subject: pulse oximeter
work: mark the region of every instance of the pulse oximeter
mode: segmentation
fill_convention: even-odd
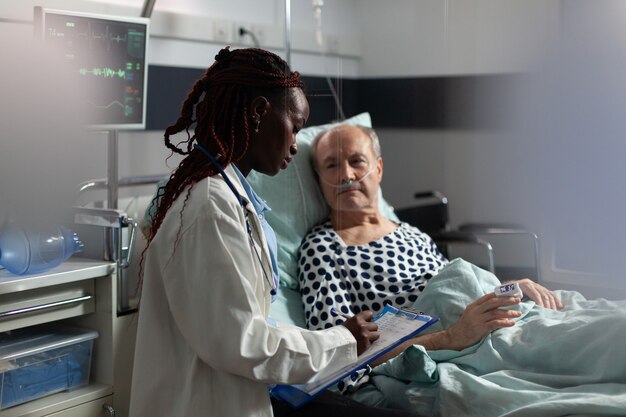
[[[502,285],[496,286],[494,291],[496,296],[509,296],[523,298],[523,293],[518,283],[510,283]]]

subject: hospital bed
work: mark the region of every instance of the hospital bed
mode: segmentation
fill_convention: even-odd
[[[257,193],[264,198],[273,210],[265,215],[277,234],[280,283],[278,299],[272,305],[271,315],[276,320],[305,327],[303,308],[299,291],[299,283],[297,275],[297,250],[302,240],[311,228],[325,220],[329,214],[329,210],[318,186],[311,163],[310,142],[321,132],[337,124],[335,122],[323,125],[308,127],[299,132],[297,137],[299,153],[288,169],[271,178],[253,171],[247,178]],[[465,225],[463,230],[449,230],[448,223],[447,200],[440,192],[416,193],[416,205],[396,210],[383,198],[382,191],[379,191],[379,208],[384,216],[395,221],[405,221],[432,235],[437,243],[444,246],[457,245],[474,245],[485,250],[486,269],[495,271],[492,246],[484,235],[495,234],[528,234],[533,238],[536,252],[536,236],[520,228],[473,225]],[[372,127],[369,113],[361,113],[340,123]],[[536,257],[534,265],[538,265]]]
[[[619,379],[624,376],[609,376],[609,380],[619,380],[617,384],[587,383],[588,375],[595,373],[608,374],[619,367],[599,368],[596,363],[613,360],[613,356],[623,354],[601,347],[626,344],[626,330],[623,335],[616,336],[605,332],[596,333],[598,350],[579,363],[588,367],[579,375],[571,369],[583,369],[578,365],[547,375],[541,372],[534,374],[531,365],[515,370],[509,370],[506,365],[483,375],[466,374],[465,370],[475,365],[489,367],[493,362],[492,358],[481,365],[480,357],[472,356],[475,352],[499,359],[499,351],[482,352],[507,338],[506,333],[490,334],[478,344],[460,352],[443,350],[427,353],[418,347],[413,347],[403,355],[376,368],[372,377],[381,381],[378,392],[360,389],[356,394],[357,400],[385,397],[389,391],[396,402],[391,404],[394,408],[411,409],[421,415],[441,412],[445,415],[503,415],[497,409],[486,412],[484,405],[466,398],[479,397],[490,398],[486,405],[497,407],[499,401],[509,404],[518,401],[520,413],[510,415],[534,416],[571,414],[571,410],[597,414],[626,415],[626,382]],[[329,210],[318,187],[310,161],[310,143],[317,134],[334,125],[330,124],[305,128],[297,135],[299,154],[287,169],[272,178],[253,172],[247,178],[257,193],[265,199],[272,209],[265,217],[275,230],[278,244],[278,262],[280,283],[277,298],[271,305],[270,316],[279,323],[305,327],[304,310],[301,298],[297,273],[297,250],[304,236],[314,226],[328,218]],[[494,288],[499,282],[494,275],[463,260],[455,260],[434,278],[446,284],[429,284],[418,301],[422,310],[441,317],[441,328],[446,328],[455,322],[467,304]],[[559,351],[556,358],[543,354],[555,340],[553,330],[543,324],[542,312],[530,302],[520,304],[525,316],[531,318],[523,325],[533,329],[530,340],[520,340],[516,343],[526,343],[523,353],[544,366],[551,366],[564,359]],[[626,312],[626,303],[611,305],[604,303],[591,320],[602,328],[606,326],[604,320],[613,319],[600,310],[622,309]],[[572,346],[588,345],[589,334],[566,330],[562,337],[572,338]],[[379,207],[383,215],[391,219],[398,220],[393,208],[383,199],[382,192],[379,196]],[[341,123],[371,126],[370,114],[364,113],[348,119]],[[424,374],[424,369],[415,368],[415,375],[408,375],[404,370],[412,368],[418,362],[431,364],[427,368],[440,374]],[[578,295],[562,293],[570,305],[581,305],[588,302]],[[553,314],[546,323],[561,322],[564,318],[559,311],[546,310],[547,315]],[[587,311],[579,314],[575,311],[570,312],[576,325],[587,319]],[[444,380],[451,381],[452,391],[438,391]],[[426,385],[405,385],[416,381],[412,378],[423,378]],[[558,387],[561,381],[575,381],[572,386]],[[137,243],[134,250],[140,251],[143,244]],[[468,378],[460,386],[457,378]],[[626,327],[626,313],[624,319],[618,323]],[[440,361],[450,365],[439,369]],[[532,378],[552,378],[552,380],[539,379],[533,382]],[[449,408],[460,404],[462,409]],[[511,391],[510,387],[516,384],[517,389]]]
[[[447,351],[426,352],[415,348],[375,369],[373,380],[376,388],[358,390],[355,399],[375,406],[381,397],[389,401],[388,405],[397,408],[411,409],[421,415],[448,415],[499,416],[503,414],[522,416],[580,414],[626,415],[626,376],[614,366],[602,367],[603,363],[623,362],[623,355],[609,346],[624,346],[626,336],[611,336],[611,332],[598,332],[608,321],[618,327],[626,324],[626,304],[584,300],[578,293],[559,292],[567,308],[562,312],[535,307],[531,300],[518,306],[524,313],[521,323],[510,331],[493,332],[476,345],[459,352]],[[297,275],[297,250],[305,234],[313,227],[327,218],[329,211],[317,184],[310,161],[310,143],[316,135],[333,125],[324,125],[305,128],[297,135],[299,153],[286,170],[271,178],[252,172],[248,179],[257,193],[264,198],[273,210],[265,215],[277,234],[280,284],[277,300],[271,306],[270,314],[276,321],[305,327],[305,322]],[[459,258],[445,267],[426,288],[415,307],[441,318],[440,329],[447,328],[457,321],[467,305],[499,284],[498,277]],[[497,235],[517,235],[532,244],[537,281],[539,265],[537,236],[519,227],[484,225],[468,225],[456,232],[461,239],[489,239]],[[342,123],[372,126],[369,114],[365,113],[347,119]],[[391,219],[399,219],[380,193],[379,206],[383,215]],[[570,338],[566,345],[554,350],[555,322],[562,326],[559,340]],[[499,402],[516,411],[510,414],[499,408]],[[509,355],[520,356],[523,350],[524,359],[512,360]],[[577,357],[574,365],[567,365],[569,359]],[[467,369],[479,369],[475,374],[467,373]],[[509,357],[503,364],[498,364],[502,357]],[[424,368],[415,367],[415,363],[424,363]],[[412,391],[404,384],[411,380]],[[578,326],[586,322],[585,330]],[[472,401],[473,396],[484,401]],[[601,313],[603,309],[615,314]],[[586,346],[579,350],[573,346]]]

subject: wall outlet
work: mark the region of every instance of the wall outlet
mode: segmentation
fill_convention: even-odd
[[[256,25],[248,23],[235,23],[233,26],[233,37],[234,41],[246,46],[255,46],[254,39],[258,41],[259,45],[258,46],[262,48],[267,46],[267,30],[265,26],[261,25]],[[241,28],[248,32],[241,35],[240,33]]]
[[[237,44],[243,44],[244,36],[239,33],[241,28],[245,29],[247,28],[243,25],[236,22],[232,25],[232,38],[234,43]]]

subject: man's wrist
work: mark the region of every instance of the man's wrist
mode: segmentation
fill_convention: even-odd
[[[438,332],[427,335],[422,336],[418,336],[416,343],[422,345],[425,349],[430,350],[441,350],[445,349],[452,350],[456,350],[454,344],[454,340],[452,336],[448,330],[443,330]]]
[[[440,344],[439,349],[444,349],[455,350],[454,344],[454,340],[448,329],[447,329],[440,332],[439,342]]]

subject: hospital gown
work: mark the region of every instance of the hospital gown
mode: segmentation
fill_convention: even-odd
[[[299,251],[298,273],[307,326],[314,329],[328,328],[343,322],[342,318],[331,314],[332,307],[346,314],[355,314],[364,310],[380,311],[387,303],[399,308],[409,307],[414,303],[429,281],[447,262],[431,238],[420,230],[402,222],[396,230],[372,242],[362,245],[347,246],[332,228],[330,221],[312,229],[303,241]]]
[[[331,222],[327,222],[312,229],[304,239],[299,251],[298,273],[307,326],[312,329],[330,328],[343,322],[344,318],[334,315],[330,310],[334,308],[345,314],[355,314],[365,310],[380,311],[387,303],[399,308],[409,307],[414,303],[429,281],[447,262],[430,237],[416,228],[401,222],[396,230],[372,242],[362,245],[346,245],[338,234],[333,230]],[[371,369],[366,367],[340,382],[337,387],[343,393],[351,392],[367,381]]]

